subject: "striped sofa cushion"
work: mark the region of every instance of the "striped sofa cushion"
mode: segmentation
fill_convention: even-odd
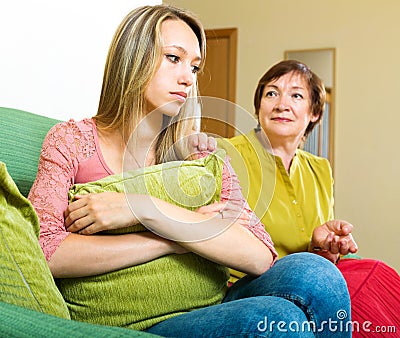
[[[9,173],[13,179],[23,196],[27,196],[36,176],[42,143],[49,129],[54,125],[60,121],[39,115],[24,111],[15,109],[0,107],[0,160],[6,164]]]

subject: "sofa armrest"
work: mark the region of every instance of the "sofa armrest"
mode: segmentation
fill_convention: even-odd
[[[43,141],[50,128],[60,121],[55,119],[16,109],[0,107],[0,161],[6,163],[8,171],[22,194],[26,197],[36,177],[40,153]]]

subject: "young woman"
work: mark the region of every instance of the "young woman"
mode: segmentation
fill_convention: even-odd
[[[334,263],[338,262],[339,256],[357,252],[358,248],[351,234],[353,225],[343,220],[334,219],[333,181],[331,168],[328,160],[313,155],[301,149],[301,145],[322,117],[325,103],[325,90],[321,79],[304,64],[294,60],[284,60],[271,67],[260,79],[254,95],[254,108],[260,126],[246,135],[238,136],[228,140],[220,140],[219,145],[227,149],[244,190],[248,192],[247,200],[250,206],[265,225],[273,240],[280,258],[298,252],[311,252],[326,258]],[[354,335],[368,336],[375,325],[399,325],[396,309],[400,307],[400,299],[398,291],[400,287],[400,278],[395,271],[382,262],[366,259],[343,259],[336,265],[344,275],[351,294],[353,320],[359,324],[359,332],[355,330]],[[369,323],[373,325],[361,330],[364,323]]]
[[[94,181],[125,170],[162,163],[168,160],[181,159],[174,150],[176,143],[193,132],[195,112],[184,101],[196,98],[196,74],[203,66],[205,55],[205,37],[202,25],[191,13],[169,6],[143,6],[129,13],[119,26],[109,49],[98,112],[94,118],[60,123],[50,131],[44,143],[37,177],[29,197],[37,212],[41,223],[40,242],[54,277],[63,279],[130,272],[130,268],[140,267],[129,279],[136,280],[133,288],[127,279],[125,294],[131,308],[122,315],[128,316],[139,308],[148,316],[142,319],[140,310],[133,321],[121,325],[165,336],[197,337],[242,336],[281,336],[284,329],[288,336],[331,336],[330,330],[324,323],[337,320],[340,310],[349,315],[339,320],[343,327],[350,319],[348,292],[343,279],[334,266],[320,257],[306,253],[290,256],[275,263],[276,253],[269,235],[244,200],[236,177],[226,158],[222,175],[221,201],[224,208],[205,207],[190,211],[153,197],[112,192],[80,196],[68,206],[68,192],[73,184]],[[200,223],[205,227],[223,229],[219,234],[199,241],[169,240],[179,237],[184,226]],[[227,291],[227,266],[246,272],[250,276]],[[115,235],[100,233],[105,230],[126,228],[140,221],[145,226],[153,231]],[[75,319],[90,318],[93,308],[82,306],[74,313]],[[148,283],[147,277],[155,261],[160,267],[154,284]],[[174,270],[163,264],[169,256],[176,263]],[[193,283],[193,276],[201,279],[202,283]],[[351,332],[343,330],[342,336],[350,337]],[[315,322],[311,328],[301,324]],[[112,317],[114,313],[104,313],[104,317]],[[150,302],[158,306],[146,308]]]

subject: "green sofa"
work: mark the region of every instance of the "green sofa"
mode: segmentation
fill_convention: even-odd
[[[0,107],[0,337],[7,337],[150,337],[154,335],[134,330],[115,327],[88,324],[71,320],[65,303],[54,282],[38,242],[39,226],[38,220],[30,203],[26,198],[36,176],[39,156],[43,140],[49,129],[59,121],[42,116],[15,109]]]

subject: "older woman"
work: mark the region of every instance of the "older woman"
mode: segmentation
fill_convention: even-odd
[[[357,252],[357,246],[351,234],[353,226],[346,221],[334,219],[333,181],[331,168],[328,161],[300,149],[306,138],[320,120],[324,111],[325,99],[325,91],[322,81],[303,63],[293,60],[286,60],[275,65],[262,76],[255,91],[254,101],[255,111],[259,124],[257,128],[246,135],[238,136],[228,140],[219,139],[219,146],[225,148],[232,159],[232,164],[238,176],[250,206],[265,225],[273,240],[280,257],[297,252],[309,251],[326,258],[334,263],[338,262],[339,256]],[[352,299],[353,321],[359,321],[360,326],[368,320],[377,325],[399,325],[395,309],[400,307],[399,289],[400,281],[397,273],[382,262],[371,260],[352,260],[340,260],[338,266],[346,279]]]

